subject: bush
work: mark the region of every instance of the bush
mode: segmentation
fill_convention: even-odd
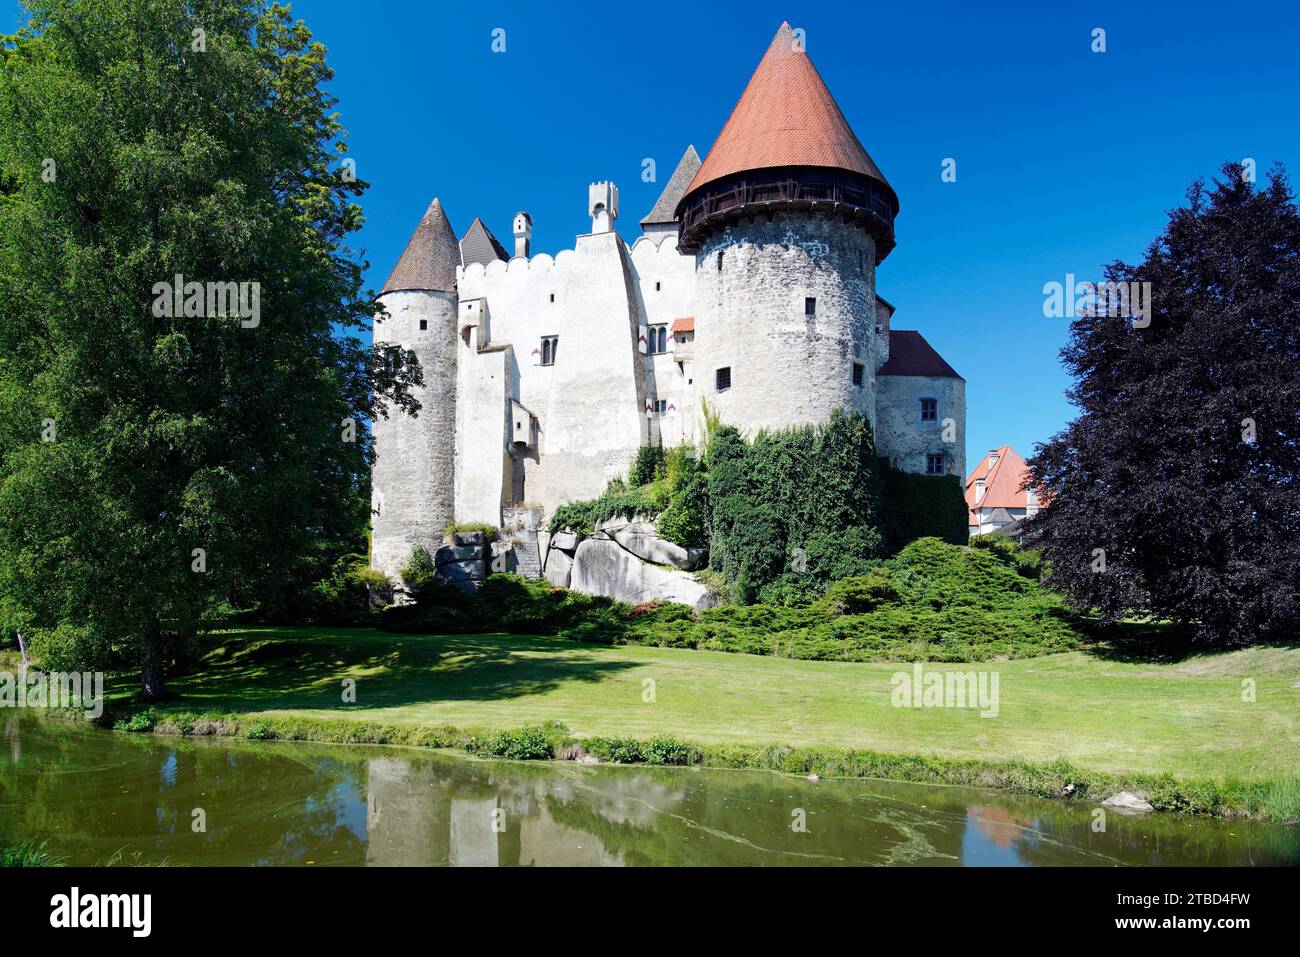
[[[423,546],[415,546],[406,564],[399,572],[400,577],[411,595],[418,596],[433,586],[436,573],[436,566],[434,560]]]
[[[665,454],[662,444],[643,446],[639,449],[634,459],[628,478],[628,485],[636,487],[643,486],[665,477]]]
[[[551,738],[546,729],[535,727],[515,730],[501,731],[471,739],[465,746],[466,751],[482,757],[496,757],[514,760],[542,760],[551,758],[553,754]]]
[[[153,706],[149,706],[131,715],[127,718],[117,720],[113,726],[113,730],[134,733],[143,733],[152,731],[159,719],[159,714]]]
[[[1041,552],[1035,549],[1026,548],[1001,533],[993,533],[972,537],[969,542],[971,547],[985,550],[1026,578],[1036,581],[1042,580],[1048,570]]]

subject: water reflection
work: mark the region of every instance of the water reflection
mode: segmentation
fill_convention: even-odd
[[[1300,862],[1300,831],[1290,828],[1167,817],[1127,818],[1109,814],[1106,832],[1093,831],[1091,809],[970,790],[861,781],[807,781],[766,773],[489,762],[405,749],[326,747],[227,740],[166,739],[113,734],[10,715],[3,724],[9,758],[0,768],[0,843],[35,838],[72,864],[103,863],[118,854],[130,862],[196,865],[563,866],[726,865],[962,865],[1275,864]],[[207,828],[193,826],[200,808]]]

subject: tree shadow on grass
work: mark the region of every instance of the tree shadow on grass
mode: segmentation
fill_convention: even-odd
[[[1227,647],[1198,640],[1193,627],[1172,622],[1124,621],[1105,624],[1091,618],[1082,622],[1083,638],[1081,650],[1099,659],[1128,663],[1176,664],[1198,655],[1239,650],[1239,647]],[[1282,643],[1270,642],[1266,646],[1292,648],[1300,646],[1300,640]]]
[[[599,682],[637,665],[627,661],[601,658],[601,646],[579,645],[562,640],[510,634],[440,635],[406,635],[366,629],[283,629],[248,630],[217,637],[215,647],[203,660],[200,673],[173,681],[171,688],[182,696],[182,704],[230,712],[342,708],[343,679],[351,677],[357,680],[357,706],[369,709],[448,701],[499,700],[543,693],[570,682]]]

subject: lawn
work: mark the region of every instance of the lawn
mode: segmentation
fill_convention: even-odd
[[[983,719],[976,709],[893,707],[891,675],[912,665],[806,661],[704,651],[582,644],[561,639],[512,635],[402,635],[367,629],[254,628],[219,634],[200,674],[172,679],[169,689],[182,697],[162,710],[341,718],[383,723],[505,729],[561,720],[575,736],[675,737],[701,744],[751,744],[854,748],[902,754],[1043,762],[1063,757],[1078,767],[1105,772],[1170,773],[1183,778],[1260,780],[1297,777],[1300,765],[1300,648],[1257,648],[1160,663],[1116,659],[1083,652],[971,665],[925,665],[925,670],[987,670],[999,675],[999,715]],[[356,704],[342,703],[343,681],[356,680]],[[1255,702],[1243,701],[1243,678],[1254,681]]]

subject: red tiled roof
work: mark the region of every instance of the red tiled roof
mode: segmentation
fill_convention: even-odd
[[[1024,461],[1012,447],[1005,445],[988,453],[970,474],[965,483],[965,497],[969,509],[973,512],[977,509],[992,508],[1026,508],[1028,504],[1028,493],[1021,490],[1021,485],[1029,473]],[[984,479],[985,489],[983,497],[976,503],[976,483],[977,479]],[[997,456],[997,463],[990,465],[991,456]]]
[[[695,320],[693,316],[679,318],[674,320],[670,328],[670,334],[675,335],[681,333],[694,332],[694,326]]]
[[[381,290],[381,294],[399,290],[433,290],[450,292],[456,290],[456,268],[461,264],[459,244],[439,200],[435,198],[431,203]]]
[[[782,24],[686,193],[719,178],[742,171],[791,166],[831,167],[863,174],[887,184],[884,176],[860,143],[789,24]]]
[[[934,349],[919,332],[907,330],[891,330],[889,334],[890,357],[876,375],[945,377],[963,379]]]

